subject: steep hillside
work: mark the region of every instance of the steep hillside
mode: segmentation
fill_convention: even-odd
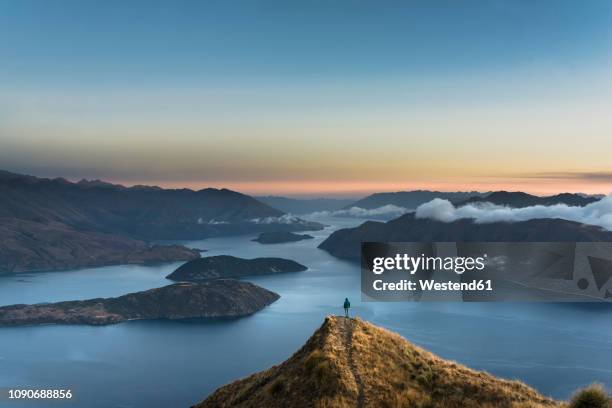
[[[147,264],[176,261],[188,261],[200,257],[199,252],[180,245],[149,245],[145,242],[120,235],[76,230],[64,224],[53,222],[45,223],[14,219],[0,219],[0,275],[11,273],[51,271],[122,264]]]
[[[475,371],[451,361],[444,360],[414,345],[396,334],[358,319],[346,319],[342,317],[329,317],[298,352],[283,363],[220,388],[196,407],[202,408],[237,407],[262,407],[363,408],[367,407],[466,408],[530,408],[561,407],[559,403],[541,395],[521,382],[500,379],[483,372]]]
[[[46,271],[123,263],[136,263],[189,260],[198,256],[186,248],[155,246],[151,250],[146,242],[161,240],[178,240],[201,239],[214,236],[257,232],[320,229],[322,225],[287,216],[248,196],[228,190],[206,189],[198,191],[187,190],[165,190],[157,187],[137,186],[129,188],[100,181],[84,181],[73,183],[63,179],[46,179],[0,171],[0,274],[31,271]]]
[[[84,181],[72,183],[62,179],[47,179],[4,172],[0,172],[0,219],[9,218],[38,222],[57,222],[79,230],[122,234],[141,240],[178,239],[200,239],[213,236],[273,230],[287,230],[320,229],[321,225],[296,219],[283,218],[283,213],[264,204],[247,195],[224,189],[205,189],[197,191],[186,189],[162,189],[157,187],[137,186],[128,188],[99,181]]]
[[[385,223],[377,222],[366,222],[357,227],[337,230],[318,246],[339,258],[355,260],[359,260],[361,242],[546,242],[592,242],[597,241],[612,242],[612,231],[608,231],[598,227],[560,219],[536,219],[519,222],[512,222],[476,223],[471,219],[461,219],[448,223],[430,219],[418,219],[411,213]]]

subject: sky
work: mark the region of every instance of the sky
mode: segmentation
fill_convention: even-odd
[[[167,187],[226,187],[247,193],[298,196],[356,196],[373,192],[417,189],[460,190],[521,190],[543,195],[566,190],[608,194],[612,188],[612,3],[606,0],[374,1],[144,1],[0,0],[0,169],[48,177],[102,179],[125,184],[155,184]]]

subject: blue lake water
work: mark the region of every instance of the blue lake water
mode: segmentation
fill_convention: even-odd
[[[601,305],[498,303],[492,304],[441,303],[360,303],[360,274],[358,266],[334,258],[316,247],[333,228],[357,224],[357,220],[327,219],[335,226],[313,234],[316,239],[279,245],[262,245],[251,241],[253,236],[221,238],[187,243],[193,247],[209,249],[204,255],[230,254],[242,257],[275,256],[293,259],[310,267],[306,272],[246,279],[281,294],[281,298],[263,311],[242,319],[201,323],[141,321],[102,327],[74,326],[49,326],[0,329],[0,388],[70,388],[76,396],[73,402],[55,403],[51,406],[115,407],[186,407],[201,400],[218,386],[283,361],[302,345],[328,314],[341,314],[343,298],[349,297],[356,315],[398,332],[411,341],[449,359],[508,378],[517,378],[556,398],[566,398],[575,389],[597,380],[612,388],[612,308]],[[178,264],[159,266],[120,266],[0,278],[0,304],[29,303],[114,296],[169,284],[165,278]],[[4,399],[0,406],[37,407],[51,404],[10,403]]]

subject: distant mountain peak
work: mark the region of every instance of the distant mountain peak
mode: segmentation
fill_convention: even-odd
[[[87,179],[83,178],[76,183],[77,185],[87,187],[99,187],[114,188],[118,188],[122,189],[126,188],[125,186],[108,182],[98,179]]]
[[[383,207],[387,205],[391,205],[414,210],[420,205],[430,201],[436,198],[445,199],[454,202],[463,201],[475,197],[479,197],[486,194],[472,191],[468,192],[457,191],[459,192],[446,192],[423,190],[416,190],[412,191],[388,192],[372,194],[345,207],[346,208],[356,207],[364,209],[373,209]]]
[[[336,257],[356,261],[360,260],[360,248],[361,242],[375,241],[384,242],[612,242],[612,231],[605,230],[598,226],[582,224],[577,222],[555,218],[543,218],[512,222],[502,222],[478,223],[467,217],[450,222],[446,222],[425,218],[416,218],[414,213],[409,213],[385,223],[379,222],[366,222],[357,227],[342,229],[335,231],[318,246]]]
[[[515,191],[511,192],[502,190],[493,192],[483,196],[472,197],[462,201],[456,202],[457,206],[487,202],[497,205],[501,205],[516,208],[521,208],[538,205],[543,205],[547,206],[559,204],[565,204],[569,206],[584,206],[599,200],[599,198],[575,193],[561,193],[549,196],[538,196],[519,191]]]

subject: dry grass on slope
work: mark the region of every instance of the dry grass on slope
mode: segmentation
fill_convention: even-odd
[[[283,363],[220,388],[198,406],[202,408],[217,407],[275,407],[352,408],[357,407],[476,408],[533,408],[562,407],[560,403],[547,398],[520,382],[498,379],[486,373],[475,371],[453,362],[444,360],[410,343],[401,336],[358,319],[347,319],[340,317],[328,317],[323,324],[299,351]]]
[[[334,318],[328,318],[300,350],[282,364],[222,387],[216,391],[197,407],[205,408],[214,407],[305,407],[327,408],[336,407],[353,407],[357,396],[357,386],[351,374],[344,346],[344,338],[338,337],[341,335]]]
[[[492,376],[486,373],[475,371],[454,362],[442,359],[412,344],[397,334],[359,320],[354,320],[353,342],[355,361],[360,373],[367,373],[363,376],[366,399],[365,407],[409,407],[480,408],[557,407],[559,403],[543,396],[521,382],[504,380]]]

